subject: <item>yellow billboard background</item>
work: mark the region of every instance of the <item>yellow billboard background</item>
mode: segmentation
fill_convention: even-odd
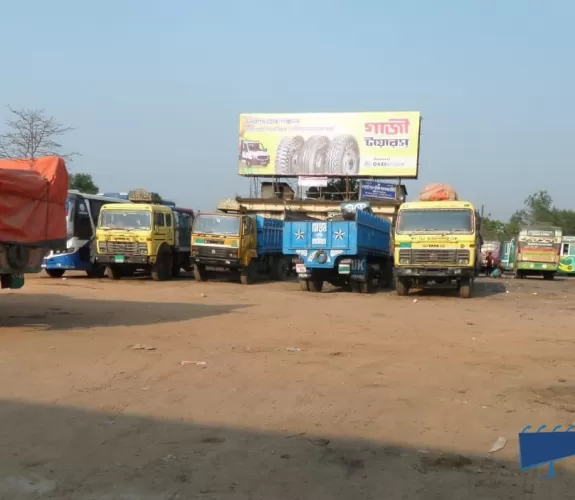
[[[351,176],[356,177],[390,177],[417,178],[421,116],[419,112],[364,112],[358,113],[250,114],[241,114],[238,150],[238,174],[244,176],[273,176],[290,177],[315,175],[333,177]]]

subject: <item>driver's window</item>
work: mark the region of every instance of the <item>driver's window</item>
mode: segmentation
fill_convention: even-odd
[[[567,243],[562,245],[562,255],[569,255],[569,244]]]

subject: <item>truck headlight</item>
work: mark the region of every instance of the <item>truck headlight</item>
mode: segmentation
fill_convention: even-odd
[[[408,264],[410,263],[410,259],[408,258],[400,258],[400,264]]]
[[[458,260],[458,263],[462,265],[468,265],[469,263],[469,259],[463,258],[462,258]]]

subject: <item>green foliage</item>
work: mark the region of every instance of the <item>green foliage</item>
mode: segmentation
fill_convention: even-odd
[[[553,201],[550,195],[547,191],[542,190],[528,196],[525,200],[524,207],[513,213],[508,222],[504,222],[484,217],[482,221],[482,231],[485,240],[496,239],[509,239],[517,235],[521,227],[533,224],[549,224],[561,227],[565,235],[575,235],[575,211],[571,210],[559,209],[553,205]]]
[[[69,174],[69,189],[77,190],[83,193],[92,194],[97,194],[99,190],[98,186],[94,182],[91,175],[86,173],[78,173],[74,174]]]

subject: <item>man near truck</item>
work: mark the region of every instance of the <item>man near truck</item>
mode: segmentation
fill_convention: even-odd
[[[485,273],[486,277],[488,277],[492,274],[494,266],[494,259],[493,255],[491,251],[489,251],[486,257],[486,269]]]

